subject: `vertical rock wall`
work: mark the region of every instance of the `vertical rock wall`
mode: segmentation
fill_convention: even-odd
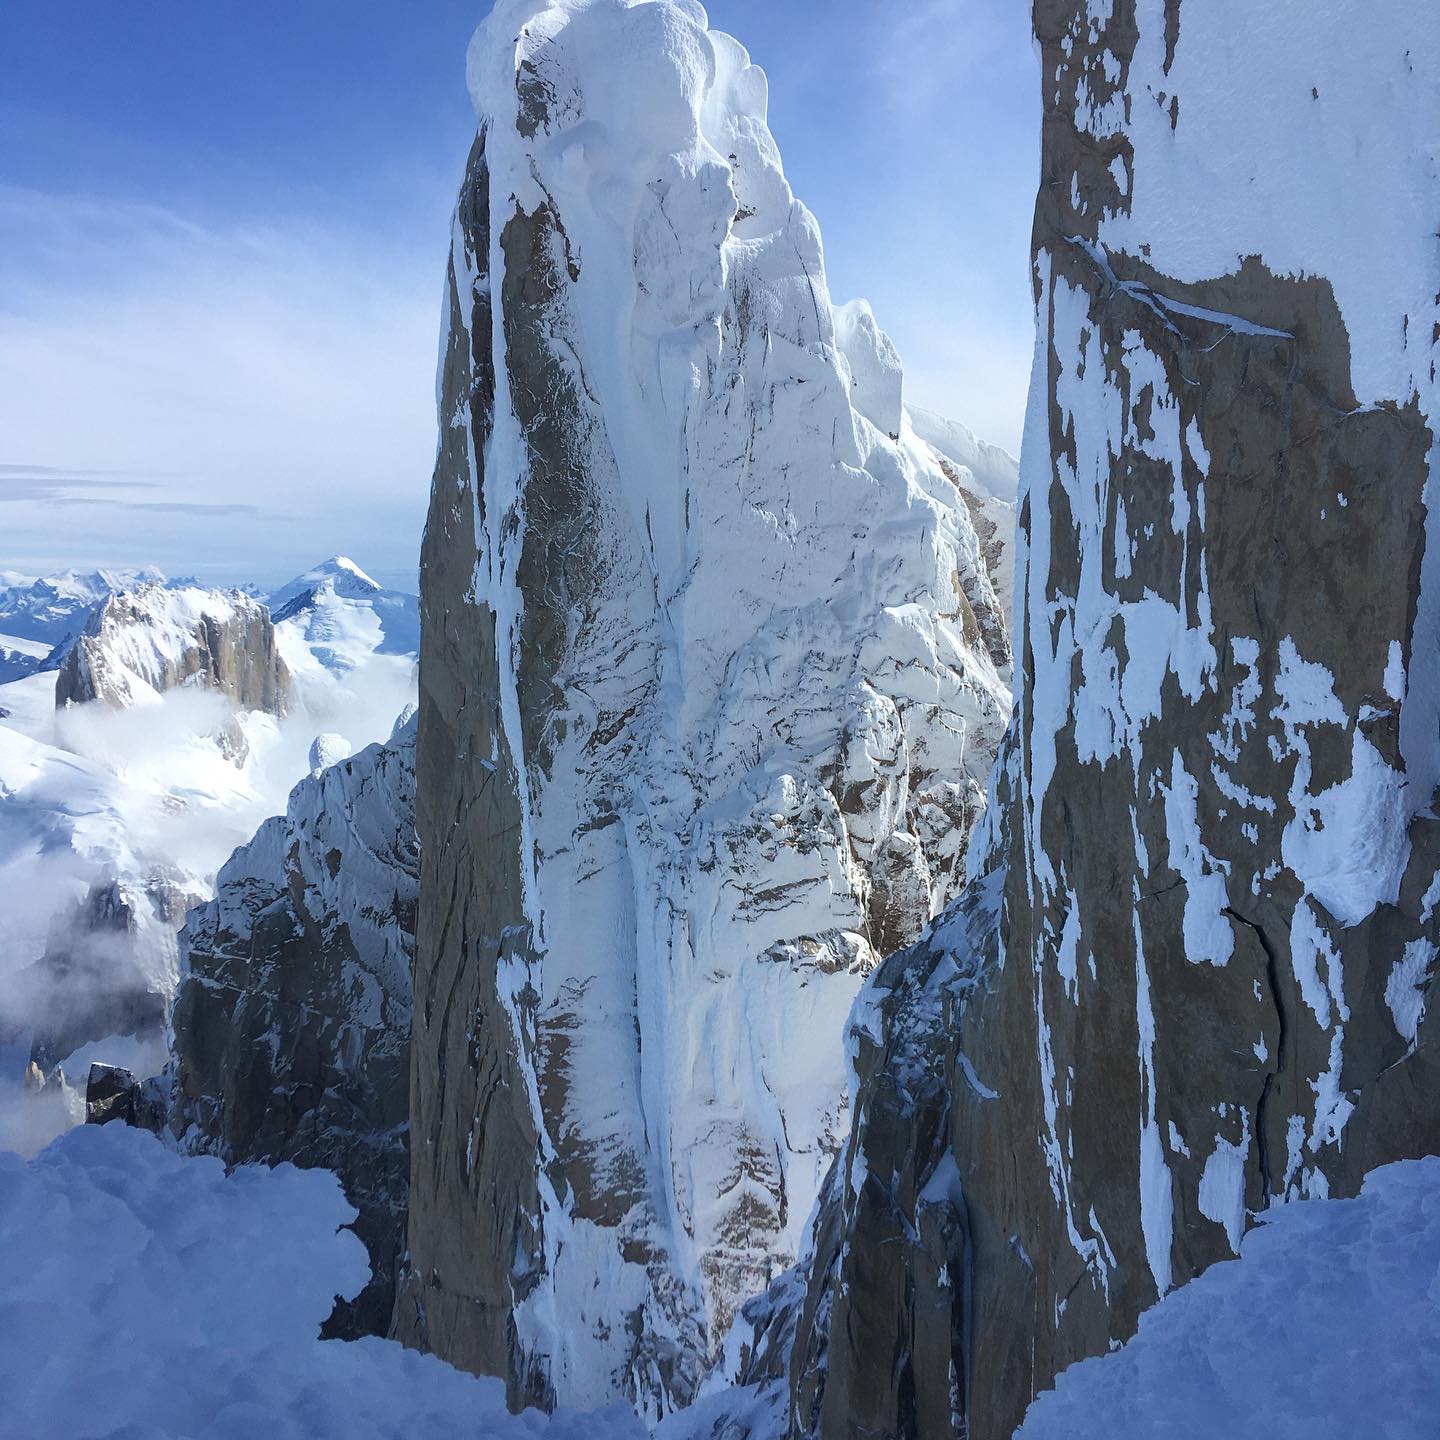
[[[1062,1367],[1131,1334],[1144,1307],[1234,1250],[1255,1213],[1305,1196],[1353,1193],[1370,1166],[1440,1149],[1436,1022],[1427,996],[1440,938],[1433,483],[1440,401],[1434,374],[1440,257],[1435,241],[1436,17],[1406,4],[1197,5],[1190,0],[1038,1],[1034,11],[1046,112],[1033,253],[1039,334],[1021,473],[1016,720],[999,769],[988,837],[971,850],[972,888],[923,944],[878,971],[852,1017],[856,1123],[818,1214],[802,1296],[786,1281],[750,1309],[732,1350],[734,1376],[773,1389],[785,1357],[766,1337],[789,1334],[790,1434],[1007,1437],[1031,1398]]]

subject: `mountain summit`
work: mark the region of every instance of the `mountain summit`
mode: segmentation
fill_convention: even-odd
[[[337,555],[318,564],[266,598],[274,618],[281,619],[285,610],[296,603],[302,604],[324,588],[345,598],[362,598],[381,592],[383,588],[347,556]]]
[[[354,669],[372,655],[418,655],[419,646],[419,602],[416,596],[382,587],[348,557],[339,555],[320,563],[266,598],[288,662],[301,673],[318,662],[326,669],[344,674]]]

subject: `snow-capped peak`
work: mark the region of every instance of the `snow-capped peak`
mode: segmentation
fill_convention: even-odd
[[[336,555],[314,566],[269,596],[267,603],[277,621],[284,617],[281,612],[303,605],[319,590],[328,589],[345,598],[356,598],[376,594],[384,588],[347,556]]]
[[[269,596],[268,603],[287,662],[298,675],[319,667],[332,672],[347,673],[374,655],[414,657],[419,647],[419,602],[416,596],[384,588],[347,556],[337,555],[323,561]]]

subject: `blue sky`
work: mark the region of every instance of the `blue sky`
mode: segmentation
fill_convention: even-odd
[[[149,562],[206,579],[280,581],[327,553],[345,551],[392,584],[412,581],[433,453],[433,380],[449,210],[475,122],[464,86],[464,51],[484,0],[299,0],[223,5],[211,0],[6,0],[0,11],[0,570]],[[771,77],[771,122],[793,186],[820,219],[834,298],[866,295],[906,361],[908,396],[1016,447],[1032,341],[1026,260],[1038,154],[1038,81],[1023,0],[713,0],[710,23],[739,37]]]

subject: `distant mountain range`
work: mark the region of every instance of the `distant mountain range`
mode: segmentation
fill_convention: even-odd
[[[287,659],[303,669],[315,665],[346,674],[370,654],[402,655],[419,653],[419,604],[417,596],[381,586],[345,555],[329,558],[270,594],[253,583],[238,588],[266,603],[280,632]],[[202,588],[194,578],[171,579],[154,566],[79,571],[72,569],[40,577],[0,570],[0,685],[41,671],[55,671],[100,606],[113,595],[157,583],[176,590]]]
[[[382,588],[349,559],[334,556],[268,596],[257,586],[223,590],[166,578],[154,568],[0,577],[0,891],[11,901],[0,945],[0,1092],[15,1085],[30,1059],[44,1071],[45,1110],[0,1106],[0,1146],[35,1143],[74,1115],[78,1092],[53,1076],[57,1065],[82,1078],[91,1053],[147,1069],[163,1058],[162,1025],[179,974],[176,935],[187,908],[209,897],[219,865],[312,769],[312,749],[333,763],[387,734],[412,697],[419,625],[417,597]]]
[[[165,577],[154,566],[83,572],[71,569],[41,578],[0,570],[0,684],[20,678],[40,670],[57,668],[60,657],[82,630],[97,606],[114,593]]]

